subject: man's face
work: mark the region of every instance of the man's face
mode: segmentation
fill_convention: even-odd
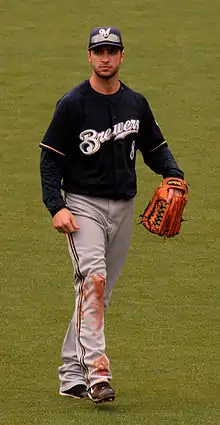
[[[92,66],[93,70],[100,78],[109,79],[115,75],[118,71],[123,60],[124,55],[124,51],[121,51],[118,47],[106,46],[97,47],[93,49],[88,52],[88,59]]]

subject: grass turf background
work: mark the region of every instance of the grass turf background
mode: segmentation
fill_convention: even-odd
[[[102,424],[197,425],[220,424],[220,361],[220,319],[219,258],[220,254],[219,193],[220,65],[219,17],[220,1],[188,0],[182,2],[114,0],[106,5],[100,1],[2,0],[0,6],[1,19],[0,32],[1,61],[0,65],[1,103],[0,126],[0,190],[1,334],[1,369],[0,422],[7,425],[30,424],[52,425],[87,424]],[[108,354],[112,363],[113,383],[118,395],[114,405],[97,407],[88,402],[80,402],[58,397],[57,367],[60,363],[60,349],[74,302],[71,266],[64,238],[52,229],[51,220],[41,202],[38,145],[50,120],[56,102],[63,93],[90,75],[86,57],[89,30],[96,25],[116,25],[122,30],[126,52],[126,58],[121,70],[121,78],[127,84],[146,95],[161,127],[190,184],[190,195],[180,236],[164,243],[158,238],[145,232],[135,219],[132,244],[126,264],[116,286],[106,320],[106,331]],[[143,209],[160,179],[143,165],[142,159],[138,157],[138,194],[136,200],[136,218]]]

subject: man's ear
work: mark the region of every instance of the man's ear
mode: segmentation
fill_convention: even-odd
[[[91,53],[92,52],[88,51],[88,61],[91,62]]]
[[[121,64],[123,62],[124,58],[124,48],[121,53]]]

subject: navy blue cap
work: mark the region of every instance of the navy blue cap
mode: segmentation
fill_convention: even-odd
[[[117,47],[121,49],[125,48],[124,47],[123,44],[120,30],[116,28],[112,27],[97,27],[92,30],[90,34],[88,50],[90,50],[96,47],[104,45],[109,45]]]

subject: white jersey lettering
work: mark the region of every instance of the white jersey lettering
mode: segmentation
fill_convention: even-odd
[[[139,120],[132,119],[125,122],[116,123],[113,127],[113,131],[109,128],[98,133],[98,132],[92,129],[85,130],[81,132],[79,136],[82,141],[79,146],[81,151],[86,155],[90,155],[96,153],[100,148],[102,143],[111,139],[112,137],[115,140],[124,139],[127,135],[135,133],[137,134],[139,130]]]

